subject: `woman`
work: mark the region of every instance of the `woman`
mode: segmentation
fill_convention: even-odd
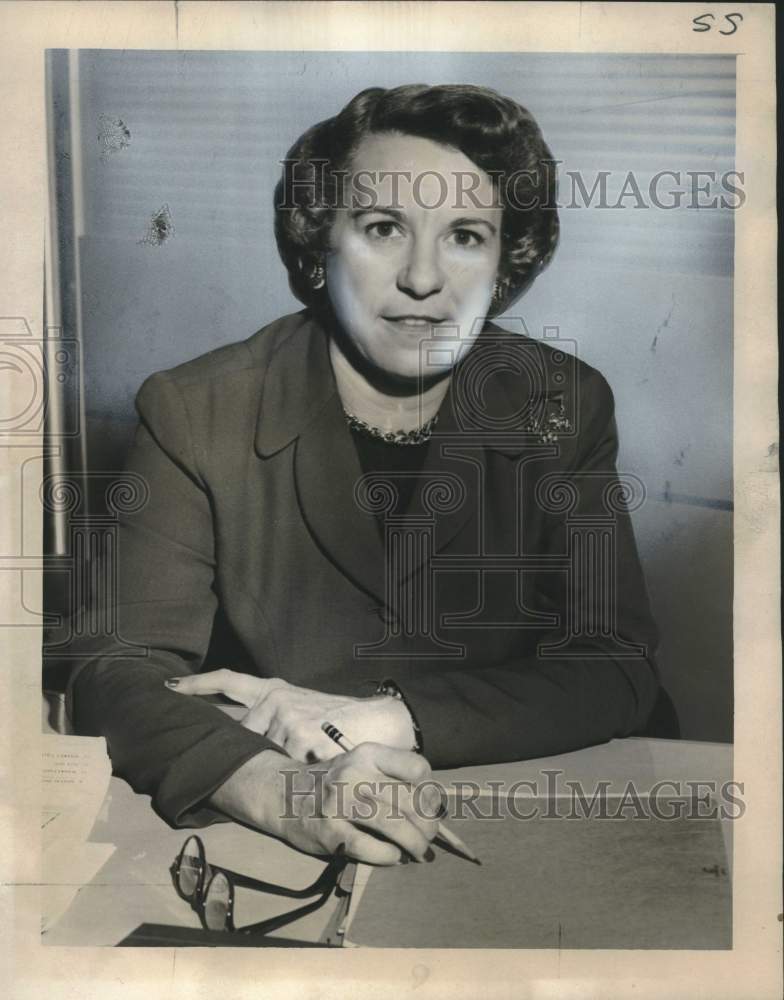
[[[635,732],[644,725],[658,690],[652,655],[656,640],[627,511],[617,497],[616,438],[611,391],[599,373],[549,346],[504,332],[485,319],[508,308],[549,261],[558,238],[551,156],[531,115],[514,102],[481,87],[406,87],[364,90],[335,117],[312,127],[290,151],[276,195],[276,235],[293,291],[307,307],[249,338],[147,380],[138,395],[139,426],[128,467],[148,482],[149,503],[123,523],[119,554],[118,637],[149,648],[143,660],[93,642],[71,687],[72,713],[79,731],[106,735],[115,771],[152,799],[170,823],[201,825],[224,814],[285,838],[302,850],[328,854],[343,844],[349,855],[375,864],[395,863],[404,851],[421,861],[437,828],[408,790],[437,767],[497,762],[562,752]],[[376,807],[391,803],[390,778],[403,799],[397,820],[378,808],[365,820],[330,817],[340,782],[371,781]],[[220,692],[248,709],[239,723],[199,696]],[[344,754],[321,731],[325,720],[337,725],[359,748]],[[315,774],[326,767],[322,804],[314,807]],[[201,670],[220,659],[234,669]]]

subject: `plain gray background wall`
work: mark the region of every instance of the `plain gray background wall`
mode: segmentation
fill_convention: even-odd
[[[52,118],[57,134],[62,276],[66,333],[82,338],[89,450],[96,466],[116,464],[134,426],[133,397],[145,377],[225,343],[245,338],[267,322],[301,307],[291,294],[273,239],[273,192],[282,156],[306,127],[335,113],[363,88],[411,83],[471,83],[493,87],[531,109],[561,167],[561,204],[570,202],[569,171],[580,171],[589,190],[599,171],[609,171],[607,203],[614,204],[630,170],[650,206],[638,209],[632,196],[619,208],[562,208],[562,242],[551,266],[509,314],[537,338],[553,327],[608,379],[615,392],[621,440],[620,468],[643,478],[649,499],[633,517],[655,613],[663,633],[659,664],[688,739],[732,739],[732,208],[651,208],[646,187],[657,171],[680,171],[683,181],[670,187],[688,189],[687,171],[731,171],[734,167],[735,63],[732,57],[477,53],[210,53],[101,50],[51,53]],[[151,219],[164,208],[174,228],[159,246],[149,239]]]

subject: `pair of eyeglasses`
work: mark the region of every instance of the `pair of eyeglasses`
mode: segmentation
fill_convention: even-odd
[[[317,909],[325,903],[337,886],[340,875],[347,863],[345,856],[335,855],[314,883],[304,889],[293,889],[254,879],[208,863],[203,843],[197,835],[191,835],[186,841],[170,869],[176,892],[196,911],[205,930],[265,934],[284,926]],[[281,915],[239,928],[234,923],[235,888],[246,888],[294,899],[316,898],[305,905]]]

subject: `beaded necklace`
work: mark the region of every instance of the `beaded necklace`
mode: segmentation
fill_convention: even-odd
[[[385,431],[369,424],[350,413],[344,410],[345,417],[350,428],[378,440],[391,444],[403,446],[422,444],[429,440],[438,419],[438,412],[421,427],[410,430]]]

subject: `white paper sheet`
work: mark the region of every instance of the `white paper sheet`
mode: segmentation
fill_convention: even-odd
[[[112,844],[86,843],[105,800],[111,776],[111,766],[104,739],[50,734],[43,737],[41,765],[42,797],[41,835],[42,839],[41,906],[42,933],[53,927],[69,906],[81,887],[90,882],[115,850]]]

